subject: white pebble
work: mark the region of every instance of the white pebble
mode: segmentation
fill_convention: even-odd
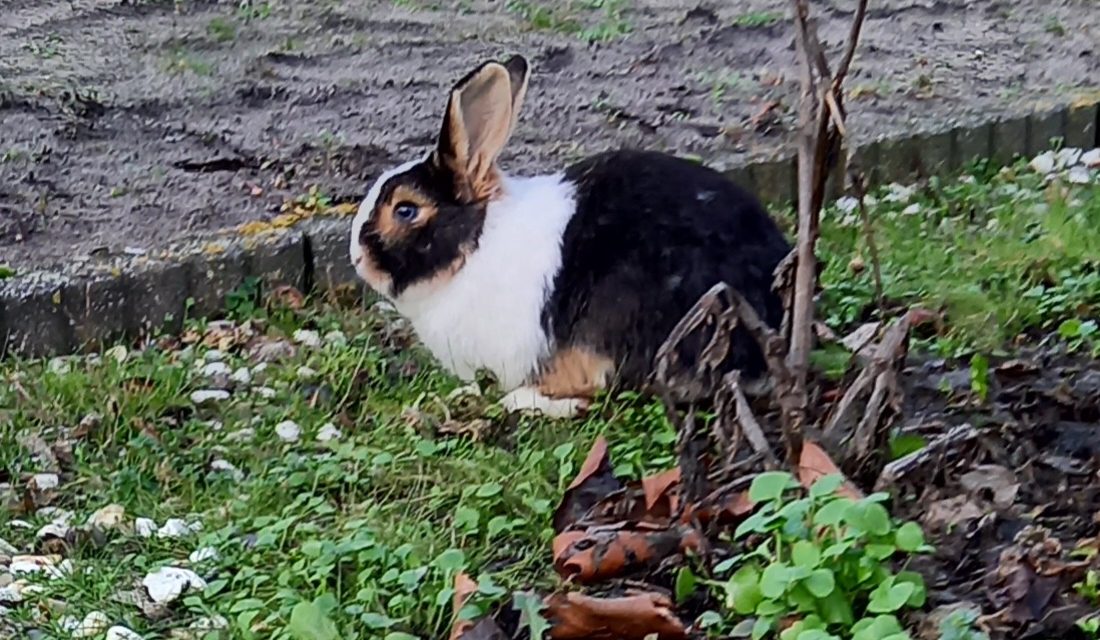
[[[316,331],[304,329],[298,329],[293,334],[293,340],[298,343],[310,348],[317,348],[322,345],[320,335]]]
[[[1066,148],[1058,151],[1056,155],[1058,168],[1065,168],[1074,166],[1078,164],[1082,156],[1082,150],[1075,148]]]
[[[78,622],[75,628],[71,629],[73,638],[94,637],[104,632],[110,625],[110,620],[105,613],[98,611],[92,611],[85,616],[83,620]]]
[[[1093,180],[1091,171],[1087,168],[1082,166],[1075,166],[1068,171],[1067,176],[1068,181],[1073,184],[1090,184]]]
[[[277,393],[275,390],[269,387],[257,387],[255,390],[258,395],[262,398],[267,399],[272,399],[276,397]]]
[[[143,640],[142,636],[124,626],[113,626],[106,632],[105,640]]]
[[[192,403],[199,405],[227,400],[230,396],[229,392],[222,390],[200,390],[192,393],[190,397]]]
[[[150,538],[157,530],[158,526],[155,521],[149,518],[138,517],[135,521],[134,525],[135,533],[142,538]]]
[[[45,571],[48,567],[53,569],[60,560],[60,556],[55,556],[18,555],[13,557],[7,569],[12,575],[33,574]]]
[[[1029,164],[1034,171],[1042,175],[1046,175],[1052,173],[1056,167],[1056,156],[1054,151],[1047,151],[1034,157]]]
[[[257,364],[252,368],[253,374],[260,374],[264,372],[269,366],[267,362],[261,362]]]
[[[246,367],[241,367],[234,371],[233,371],[230,377],[231,381],[241,385],[247,385],[251,383],[252,379],[252,372]]]
[[[301,429],[297,423],[289,420],[278,423],[275,427],[275,431],[278,437],[285,442],[295,442],[299,440],[301,432]]]
[[[201,590],[206,588],[206,582],[192,570],[173,567],[164,567],[143,577],[142,583],[152,600],[157,603],[164,603],[171,602],[177,599],[186,591],[190,589]]]
[[[1084,153],[1080,159],[1081,163],[1090,168],[1100,168],[1100,148],[1096,148]]]
[[[202,529],[194,524],[189,524],[182,519],[176,518],[170,518],[157,531],[157,538],[176,538],[185,536]]]
[[[300,366],[297,370],[297,375],[299,379],[304,380],[311,380],[317,376],[317,371],[307,366]]]
[[[55,375],[65,375],[71,372],[72,368],[71,361],[66,357],[62,356],[53,358],[48,363],[48,370]]]
[[[189,625],[189,628],[197,630],[210,631],[224,629],[228,628],[229,624],[228,620],[222,615],[215,614],[214,616],[200,618]]]
[[[207,377],[224,376],[228,376],[231,372],[231,368],[223,362],[217,361],[206,363],[202,368],[202,374]]]
[[[112,359],[119,364],[123,363],[127,360],[129,353],[127,348],[123,345],[117,345],[105,351],[104,356]]]
[[[64,524],[54,522],[45,525],[39,529],[36,535],[37,539],[57,538],[64,539],[70,533],[70,528]]]
[[[902,212],[905,215],[915,215],[921,212],[921,206],[917,203],[913,203],[906,207]]]
[[[851,214],[857,209],[859,200],[857,198],[849,196],[845,196],[836,200],[835,204],[838,210],[845,214]]]
[[[191,553],[188,558],[192,564],[199,564],[209,560],[210,561],[217,560],[219,555],[216,549],[212,547],[201,547]]]
[[[334,330],[325,334],[324,341],[327,344],[335,346],[343,346],[347,344],[347,339],[344,333],[338,330]]]
[[[327,442],[332,440],[339,439],[342,435],[341,431],[332,423],[325,423],[319,430],[316,436],[316,439],[321,442]]]
[[[81,620],[72,615],[64,615],[58,621],[58,626],[63,630],[68,631],[73,633],[74,637],[83,637],[81,636],[77,636],[76,632],[81,628]]]
[[[39,490],[52,490],[58,488],[59,484],[59,475],[52,473],[40,473],[35,475],[31,478],[35,488]]]
[[[122,523],[125,513],[124,507],[117,504],[112,504],[95,511],[89,518],[87,523],[102,530],[107,530],[115,528]]]
[[[244,476],[243,472],[241,471],[230,462],[223,459],[216,459],[210,463],[211,470],[219,472],[228,473],[235,481],[240,482]]]
[[[221,351],[217,349],[211,349],[204,354],[203,358],[208,362],[220,362],[224,360],[225,354]]]

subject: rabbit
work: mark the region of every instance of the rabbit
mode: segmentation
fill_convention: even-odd
[[[552,174],[523,177],[506,174],[496,163],[516,125],[528,86],[531,66],[517,54],[505,60],[487,60],[462,77],[451,89],[436,145],[422,157],[386,171],[371,186],[351,224],[350,257],[358,275],[409,321],[419,339],[445,368],[467,382],[480,370],[491,370],[505,393],[500,403],[509,411],[533,410],[558,419],[584,413],[597,393],[613,385],[644,388],[650,380],[656,351],[679,320],[707,290],[720,281],[741,293],[773,329],[782,320],[782,302],[772,288],[773,271],[791,249],[786,237],[756,198],[716,171],[691,160],[655,151],[623,149],[595,154]],[[725,365],[750,381],[766,371],[761,350],[743,328],[736,329]]]

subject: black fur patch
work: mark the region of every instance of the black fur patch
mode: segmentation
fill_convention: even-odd
[[[485,203],[463,204],[455,200],[452,174],[427,160],[414,166],[407,171],[391,177],[383,184],[371,218],[361,229],[359,241],[379,269],[392,278],[392,295],[397,296],[410,286],[427,279],[446,269],[464,254],[476,249],[482,231],[485,217]],[[400,185],[410,186],[434,201],[437,211],[436,216],[421,227],[413,228],[396,243],[387,245],[377,230],[379,208],[391,198],[394,191]]]
[[[577,211],[564,231],[562,265],[543,311],[543,325],[558,347],[583,346],[599,350],[619,363],[618,380],[631,385],[643,385],[652,369],[654,354],[678,321],[706,291],[721,280],[742,293],[767,323],[776,328],[782,319],[782,303],[771,287],[774,269],[792,247],[758,200],[717,172],[685,159],[649,151],[618,151],[596,155],[568,168],[565,177],[577,187]],[[725,370],[739,368],[747,379],[758,376],[765,368],[761,351],[743,328],[737,328]],[[685,344],[684,355],[702,345]]]

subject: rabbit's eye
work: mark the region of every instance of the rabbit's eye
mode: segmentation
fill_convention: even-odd
[[[419,209],[417,205],[407,202],[401,202],[394,206],[393,211],[393,215],[397,221],[407,223],[414,221],[417,217],[419,213]]]

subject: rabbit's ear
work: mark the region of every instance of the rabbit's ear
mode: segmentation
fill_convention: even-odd
[[[514,56],[504,63],[494,62],[485,63],[464,77],[452,90],[438,141],[436,161],[439,166],[451,172],[454,178],[456,197],[460,202],[473,202],[491,198],[499,191],[499,175],[495,164],[513,129],[526,91],[529,68],[527,63],[521,56]]]

